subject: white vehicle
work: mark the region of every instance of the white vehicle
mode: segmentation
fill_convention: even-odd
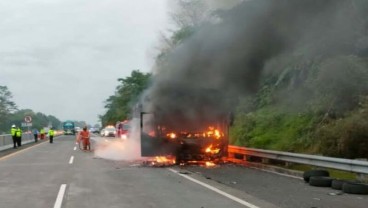
[[[116,131],[115,127],[111,126],[108,126],[101,131],[101,135],[105,137],[115,137],[116,135]]]
[[[79,127],[75,127],[75,132],[80,132],[81,130],[81,128]]]
[[[100,131],[100,135],[103,136],[105,135],[105,129],[103,129]]]

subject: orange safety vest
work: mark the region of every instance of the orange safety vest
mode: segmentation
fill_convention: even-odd
[[[81,139],[89,138],[90,136],[89,131],[81,131],[80,133]]]

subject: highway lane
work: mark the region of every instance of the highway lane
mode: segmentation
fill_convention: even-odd
[[[241,202],[251,199],[248,207],[254,207],[252,203],[257,203],[269,207],[273,206],[257,199],[248,198],[239,194],[240,199],[233,195],[229,198],[183,177],[177,173],[165,168],[142,167],[133,162],[116,162],[98,158],[91,153],[75,150],[75,144],[74,137],[61,136],[55,140],[54,144],[44,143],[35,146],[25,151],[16,153],[0,160],[0,207],[54,207],[58,195],[61,195],[58,202],[62,202],[62,207],[74,208],[85,207],[93,208],[110,207],[169,207],[246,207]],[[65,194],[59,194],[59,190],[65,183]],[[225,192],[228,191],[236,194],[236,191],[223,187]],[[216,183],[212,188],[216,189]]]
[[[122,161],[118,162],[97,158],[92,154],[76,151],[74,165],[72,166],[73,174],[67,192],[67,200],[65,204],[67,208],[82,207],[149,207],[158,208],[165,207],[169,208],[180,207],[243,207],[247,207],[240,203],[219,194],[182,177],[166,168],[162,168],[142,167],[140,162],[126,162]],[[255,199],[252,201],[261,204],[266,203]],[[268,207],[273,207],[273,206],[267,203]]]
[[[74,137],[70,136],[62,136],[55,139],[54,144],[44,143],[34,146],[27,150],[9,155],[4,158],[0,159],[0,207],[46,207],[54,207],[73,208],[130,207],[134,208],[149,207],[157,208],[188,207],[249,207],[253,208],[302,207],[324,207],[365,207],[368,201],[366,196],[349,195],[333,196],[329,195],[330,189],[310,187],[300,180],[252,169],[228,165],[219,168],[185,167],[156,168],[140,166],[141,162],[133,161],[113,161],[99,158],[90,152],[84,152],[76,148]],[[61,187],[65,187],[65,192],[60,191]],[[56,201],[60,202],[61,206],[57,206]],[[100,140],[105,140],[101,138],[94,138]]]
[[[72,152],[70,148],[70,142],[64,142],[68,139],[65,137],[58,137],[53,144],[46,142],[41,143],[24,150],[15,152],[0,159],[0,207],[9,207],[13,208],[30,207],[53,207],[60,183],[65,183],[70,176],[70,172],[68,170],[68,160]]]

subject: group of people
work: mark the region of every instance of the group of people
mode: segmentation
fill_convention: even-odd
[[[13,148],[15,149],[21,146],[22,138],[22,129],[13,124],[11,130],[11,134],[13,141],[14,146]],[[86,127],[84,127],[82,131],[79,134],[77,138],[77,142],[81,142],[83,145],[83,149],[86,150],[90,150],[90,134]],[[36,129],[33,130],[33,133],[35,142],[38,142],[38,138],[42,139],[41,140],[45,139],[46,135],[46,133],[44,129],[43,128],[39,131]],[[55,132],[53,128],[50,128],[48,132],[49,140],[50,143],[53,143],[53,137],[54,139]]]
[[[11,134],[13,142],[13,148],[16,149],[21,146],[22,146],[22,133],[23,133],[20,127],[17,127],[14,123],[11,128]],[[42,139],[41,140],[45,139],[46,135],[46,133],[44,129],[43,128],[39,131],[36,129],[33,130],[33,133],[35,142],[38,142],[38,138]],[[50,143],[53,143],[53,139],[55,134],[55,132],[53,128],[50,128],[50,129],[48,132],[49,139]]]
[[[43,128],[41,128],[39,132],[37,129],[32,130],[34,131],[33,132],[35,142],[38,142],[38,138],[42,139],[41,140],[45,139],[46,135],[45,129]],[[48,134],[49,138],[49,142],[52,143],[53,143],[53,139],[55,134],[55,132],[53,128],[50,128],[47,134]]]
[[[22,144],[21,145],[22,139],[21,140],[22,136],[22,132],[21,128],[17,127],[16,125],[12,125],[11,132],[11,134],[14,146],[13,148],[16,149],[16,148],[21,146]]]

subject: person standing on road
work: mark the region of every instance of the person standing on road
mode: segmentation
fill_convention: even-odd
[[[33,133],[35,142],[38,142],[38,133],[39,133],[37,129],[33,129]]]
[[[17,131],[16,125],[13,124],[11,130],[11,134],[13,142],[14,147],[12,148],[16,149],[17,148],[17,144],[16,129]]]
[[[87,131],[87,127],[84,127],[82,131],[79,134],[79,142],[82,142],[83,146],[83,150],[87,150],[87,146],[89,150],[91,150],[90,145],[90,134],[88,130]]]
[[[22,134],[22,130],[18,127],[16,130],[16,139],[18,147],[22,146],[21,145]]]
[[[45,136],[45,132],[44,128],[41,128],[40,131],[40,139],[43,140]]]
[[[49,137],[50,144],[51,143],[53,143],[54,132],[53,128],[50,128],[49,133],[48,131]]]

